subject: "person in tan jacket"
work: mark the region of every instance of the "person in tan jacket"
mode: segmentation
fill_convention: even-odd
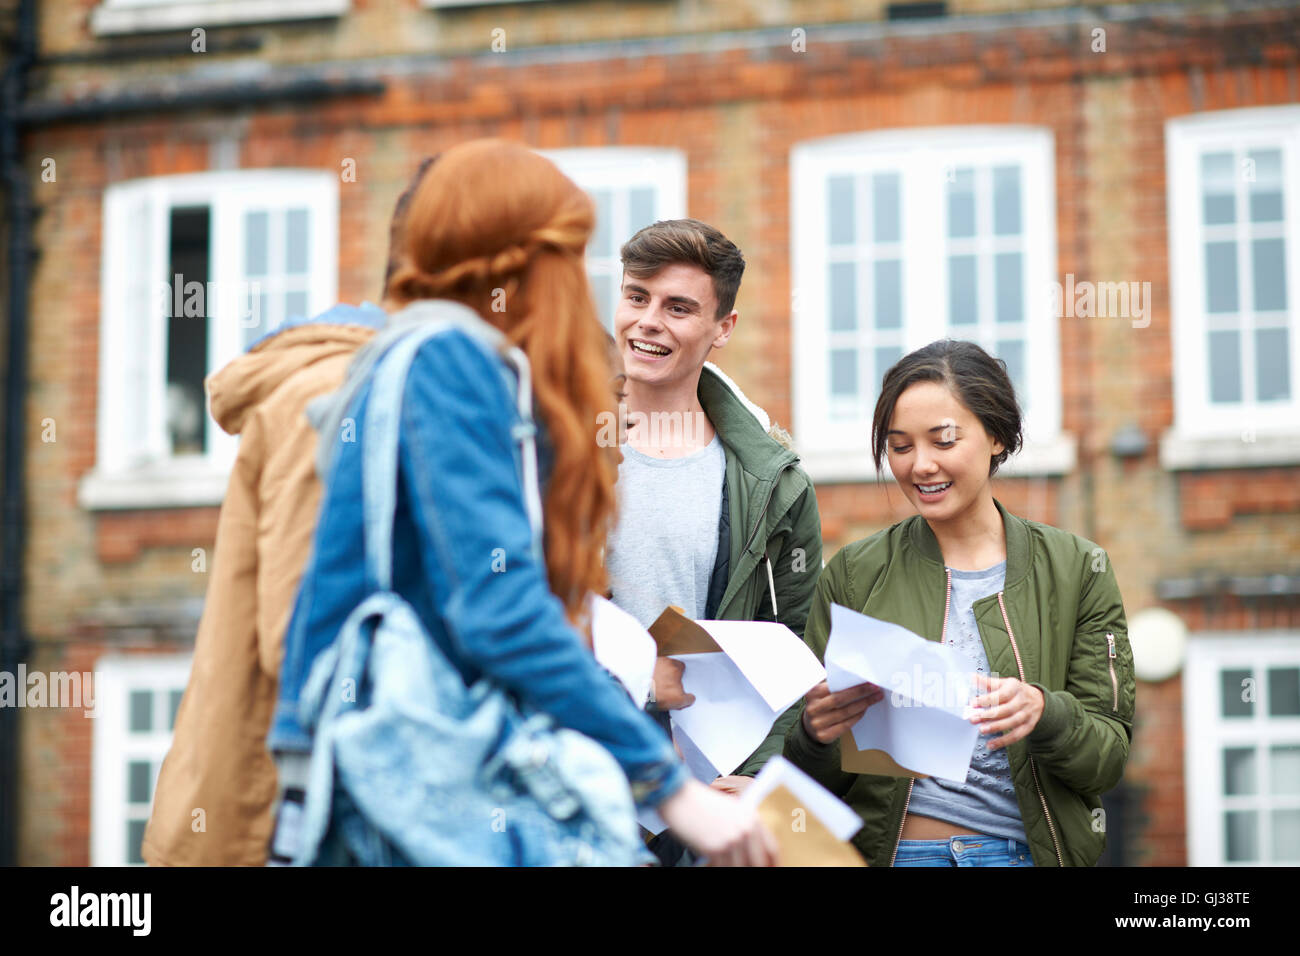
[[[151,865],[264,865],[267,861],[277,787],[276,768],[265,743],[276,699],[285,630],[314,535],[322,487],[315,469],[317,434],[304,412],[314,398],[339,389],[354,355],[387,319],[384,309],[365,303],[359,307],[341,304],[321,315],[271,333],[206,381],[212,415],[225,432],[242,437],[219,517],[212,574],[196,639],[190,679],[176,716],[172,746],[160,770],[151,815],[143,840],[142,857]],[[433,160],[426,158],[397,203],[390,230],[395,243],[409,197]]]

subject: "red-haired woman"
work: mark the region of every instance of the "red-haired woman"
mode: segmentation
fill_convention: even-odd
[[[771,863],[776,855],[773,837],[736,801],[690,779],[661,730],[596,663],[576,632],[588,594],[606,591],[601,549],[614,507],[615,461],[595,441],[596,426],[613,408],[604,338],[588,290],[582,255],[595,221],[591,200],[549,161],[520,145],[483,139],[444,152],[413,195],[385,299],[400,308],[390,326],[433,314],[431,303],[460,303],[496,329],[526,356],[542,441],[544,560],[537,560],[527,470],[517,459],[514,405],[506,362],[466,333],[452,328],[428,339],[416,350],[401,397],[391,588],[416,610],[424,629],[468,686],[485,677],[525,706],[603,745],[622,767],[638,804],[654,807],[677,833],[715,863]],[[321,448],[331,459],[314,548],[289,630],[277,712],[268,743],[278,753],[306,752],[313,744],[298,708],[313,664],[357,605],[374,589],[366,582],[362,501],[362,449],[373,365],[387,341],[383,333],[359,358],[331,421],[351,421],[337,441],[327,414]],[[445,834],[448,842],[482,839],[489,821],[464,820],[461,832]]]

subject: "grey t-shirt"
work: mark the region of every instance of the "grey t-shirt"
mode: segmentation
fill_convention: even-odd
[[[986,737],[981,734],[976,741],[967,777],[963,784],[937,778],[916,780],[907,811],[968,828],[972,832],[1027,842],[1005,747],[989,751]],[[1006,564],[1005,560],[989,568],[976,571],[952,570],[952,597],[949,612],[946,641],[963,657],[970,672],[990,676],[987,655],[977,628],[972,605],[975,600],[997,593],[1004,585]]]
[[[648,627],[669,604],[680,607],[695,620],[705,616],[709,583],[717,553],[722,487],[725,474],[725,456],[721,441],[716,434],[708,445],[687,457],[657,460],[624,443],[616,490],[619,510],[618,522],[607,542],[606,562],[613,602]]]

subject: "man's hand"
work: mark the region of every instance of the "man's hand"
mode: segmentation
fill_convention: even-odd
[[[681,678],[686,665],[681,661],[666,657],[660,657],[656,659],[652,678],[655,703],[659,710],[674,710],[689,707],[695,702],[695,696],[684,691]]]
[[[1026,737],[1034,728],[1041,717],[1045,706],[1044,697],[1038,689],[1015,678],[990,678],[978,673],[975,677],[977,687],[988,692],[973,699],[970,706],[981,709],[980,713],[972,715],[970,719],[983,735],[1002,734],[988,741],[987,748],[991,750],[1007,746]]]
[[[753,778],[748,776],[729,775],[719,777],[709,785],[713,788],[737,797],[741,795],[747,787],[753,783]]]
[[[870,706],[884,699],[884,690],[868,682],[834,693],[830,692],[826,682],[822,681],[805,694],[805,706],[802,716],[803,726],[808,735],[822,744],[830,744],[856,723]]]

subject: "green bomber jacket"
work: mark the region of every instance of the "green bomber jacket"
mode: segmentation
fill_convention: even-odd
[[[1008,746],[1008,759],[1019,807],[1035,866],[1095,865],[1105,845],[1105,820],[1099,796],[1119,783],[1129,753],[1136,702],[1136,685],[1121,593],[1107,555],[1101,548],[1077,535],[1011,514],[995,499],[1005,530],[1007,558],[1004,590],[973,602],[973,610],[992,673],[1018,677],[1042,690],[1046,707],[1029,737]],[[903,626],[930,640],[942,640],[950,582],[934,532],[919,514],[839,550],[820,575],[804,638],[821,659],[829,637],[831,603]],[[841,770],[839,742],[823,745],[809,736],[801,718],[792,722],[784,743],[783,754],[852,806],[864,821],[853,842],[871,865],[893,865],[912,787],[910,778],[846,773]]]

